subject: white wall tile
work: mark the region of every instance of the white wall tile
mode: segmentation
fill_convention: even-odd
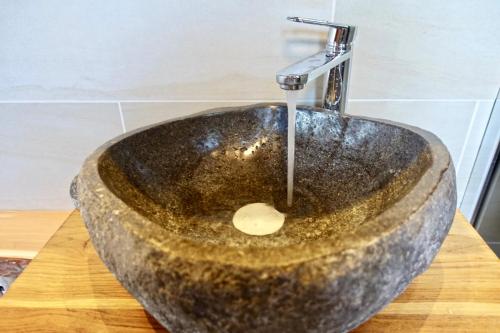
[[[275,82],[276,70],[323,48],[326,37],[325,29],[285,21],[287,14],[330,19],[332,2],[337,4],[335,21],[358,25],[359,31],[355,52],[350,97],[357,99],[410,99],[405,102],[351,102],[351,112],[409,123],[437,133],[449,148],[458,170],[459,194],[463,193],[485,122],[488,104],[482,101],[474,114],[474,102],[413,101],[417,99],[477,100],[493,98],[500,83],[500,19],[500,4],[499,0],[454,1],[410,0],[403,2],[392,0],[365,1],[359,0],[292,0],[262,1],[224,0],[150,1],[146,3],[128,0],[65,2],[54,0],[41,1],[0,1],[0,101],[51,100],[189,100],[193,103],[122,103],[125,124],[128,130],[152,123],[198,112],[212,107],[250,104],[254,101],[283,100],[284,95]],[[0,208],[68,208],[67,185],[85,157],[95,146],[120,133],[120,120],[113,104],[22,105],[2,104],[0,108],[0,186],[7,189],[0,192]],[[318,99],[320,79],[300,96],[306,100]],[[466,192],[462,206],[465,211],[472,209]],[[472,174],[471,183],[479,181],[478,174]]]
[[[68,192],[71,180],[78,172],[83,161],[95,148],[109,139],[121,133],[121,128],[117,104],[0,104],[0,209],[67,209],[72,207]]]
[[[493,101],[489,102],[476,102],[475,109],[470,121],[468,131],[465,136],[461,154],[458,161],[460,168],[457,172],[457,178],[469,181],[484,134],[490,117]],[[463,186],[459,187],[459,191],[457,194],[458,198],[462,198],[462,202],[458,201],[459,207],[463,202],[463,197],[466,189],[467,183]],[[494,151],[495,147],[491,147],[491,150]]]
[[[497,146],[500,142],[500,101],[496,102],[495,109],[491,114],[486,131],[478,133],[478,135],[484,133],[479,149],[473,162],[475,162],[471,171],[466,189],[460,207],[466,217],[470,220],[472,217],[483,187],[487,177],[490,166],[494,158]],[[481,102],[479,108],[482,112],[486,112],[492,109],[493,105],[493,101],[489,102]]]
[[[287,22],[285,18],[288,14],[330,19],[332,0],[248,1],[221,0],[217,1],[195,0],[168,2],[157,0],[145,2],[112,0],[104,2],[95,0],[75,3],[52,0],[37,2],[23,0],[0,2],[0,100],[21,99],[218,99],[276,99],[283,95],[274,80],[275,71],[322,48],[326,37],[326,29]],[[498,0],[460,1],[409,0],[403,3],[393,0],[366,1],[360,0],[337,0],[336,20],[358,25],[359,36],[356,44],[351,91],[354,98],[452,98],[492,99],[500,80],[500,46],[498,42],[500,27],[500,5]]]
[[[446,1],[424,0],[408,0],[404,1],[388,0],[367,1],[363,0],[337,0],[336,17],[338,21],[357,25],[359,34],[355,47],[351,92],[351,98],[438,98],[493,99],[500,83],[500,2],[496,0],[462,0]]]
[[[349,106],[348,113],[354,115],[360,115],[369,117],[387,119],[398,122],[406,123],[424,129],[433,133],[439,137],[447,147],[453,160],[458,175],[469,174],[471,166],[459,163],[463,148],[466,144],[466,135],[468,131],[469,125],[474,114],[475,106],[475,102],[450,102],[428,101],[414,101],[370,102],[350,101]],[[467,182],[467,178],[461,177],[457,177],[457,193],[462,194]],[[468,172],[461,171],[464,167],[469,168]],[[457,202],[460,203],[461,199],[460,197]]]
[[[277,70],[321,49],[326,39],[326,29],[317,27],[300,25],[286,21],[286,15],[300,15],[312,17],[330,17],[331,0],[246,1],[241,0],[137,1],[101,1],[93,0],[75,3],[53,0],[38,2],[22,1],[1,1],[0,8],[0,99],[102,99],[109,98],[132,99],[279,99],[283,94],[275,82],[275,74]]]

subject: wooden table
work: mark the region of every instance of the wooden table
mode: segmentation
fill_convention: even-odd
[[[0,258],[33,259],[45,245],[51,237],[68,217],[72,211],[0,211]]]
[[[0,332],[164,332],[164,330],[114,278],[103,265],[95,252],[78,212],[74,211],[39,254],[14,283],[11,289],[0,301]],[[500,332],[500,262],[462,215],[458,212],[451,230],[439,254],[428,271],[414,280],[404,293],[373,318],[358,328],[355,332],[481,332]]]

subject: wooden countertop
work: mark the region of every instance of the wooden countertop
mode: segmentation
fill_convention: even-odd
[[[100,261],[92,245],[78,212],[74,211],[39,254],[13,284],[10,290],[0,301],[0,332],[165,332],[162,328],[116,280]],[[414,280],[403,294],[370,320],[358,328],[354,332],[454,332],[500,332],[500,261],[461,214],[457,212],[452,228],[441,250],[429,270]]]
[[[7,258],[30,259],[34,258],[51,237],[68,217],[72,211],[0,211],[0,257]]]

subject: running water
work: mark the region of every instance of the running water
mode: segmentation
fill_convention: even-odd
[[[288,122],[287,145],[287,206],[291,208],[293,201],[294,175],[294,166],[295,144],[295,134],[296,112],[296,107],[298,91],[286,90],[286,95],[288,111]]]
[[[285,215],[276,210],[275,208],[264,203],[253,203],[244,206],[237,210],[233,216],[233,226],[241,232],[251,235],[259,236],[268,235],[277,232],[283,226],[285,219]],[[297,91],[287,91],[286,95],[288,110],[287,156],[287,205],[291,208],[293,201],[295,144],[296,107],[297,97]]]

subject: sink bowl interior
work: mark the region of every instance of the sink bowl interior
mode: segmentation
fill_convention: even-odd
[[[286,208],[286,160],[287,108],[282,105],[272,106],[266,105],[245,108],[237,111],[210,113],[156,125],[127,137],[110,146],[99,158],[98,169],[103,182],[113,193],[130,207],[171,233],[199,242],[230,246],[278,247],[321,239],[334,239],[355,231],[360,225],[379,214],[404,196],[416,183],[433,162],[429,145],[422,137],[407,129],[384,122],[354,117],[339,118],[335,113],[319,112],[315,109],[299,107],[297,115],[294,206]],[[285,225],[277,233],[267,236],[250,236],[237,231],[232,224],[232,217],[235,211],[247,203],[266,202],[287,214]]]

